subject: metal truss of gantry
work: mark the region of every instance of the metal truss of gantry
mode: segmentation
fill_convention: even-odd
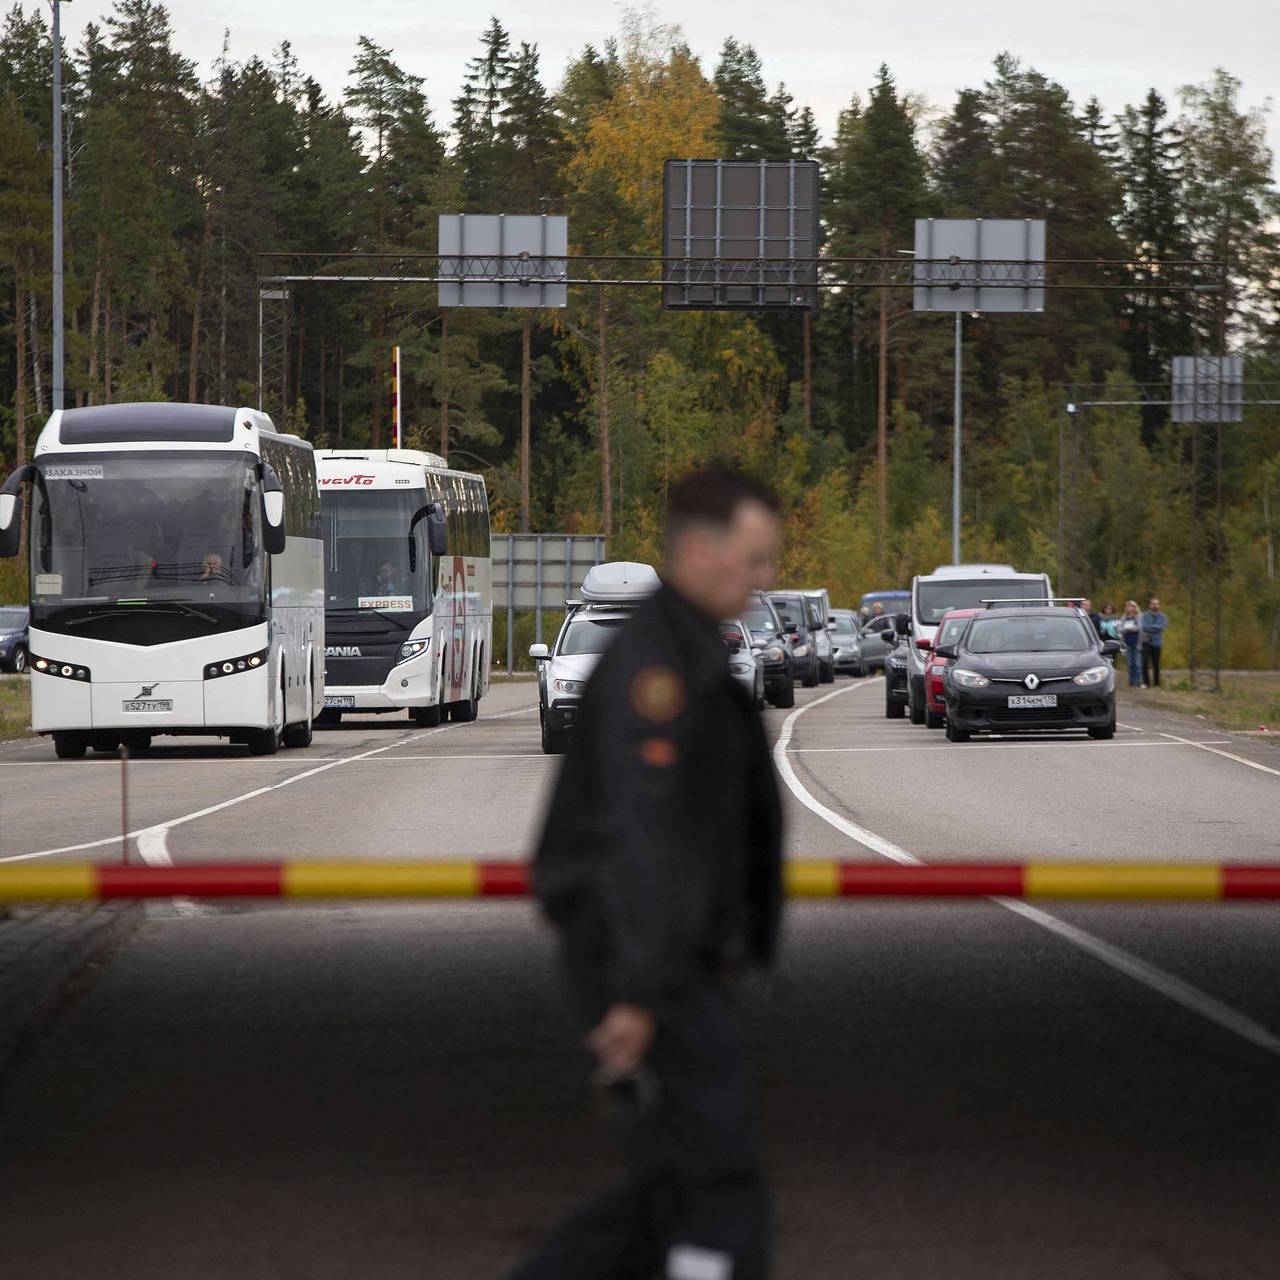
[[[1059,437],[1058,547],[1058,590],[1088,593],[1077,551],[1085,542],[1089,495],[1076,480],[1086,475],[1092,456],[1091,414],[1104,409],[1163,409],[1184,431],[1179,443],[1183,466],[1182,498],[1187,515],[1184,547],[1188,596],[1187,608],[1189,677],[1192,684],[1219,692],[1222,663],[1222,579],[1227,567],[1222,519],[1224,426],[1241,421],[1247,407],[1280,406],[1280,381],[1245,381],[1240,356],[1195,356],[1176,359],[1170,381],[1149,383],[1072,384],[1067,387],[1068,399]]]

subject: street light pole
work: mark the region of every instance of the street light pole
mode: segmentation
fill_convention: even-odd
[[[62,0],[51,0],[52,13],[53,153],[52,300],[52,368],[51,409],[59,412],[64,406],[63,220],[63,144],[60,10]]]
[[[955,312],[954,331],[953,438],[952,517],[952,563],[961,563],[961,449],[962,415],[962,313],[959,309]]]

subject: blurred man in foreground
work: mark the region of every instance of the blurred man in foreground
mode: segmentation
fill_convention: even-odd
[[[769,1271],[768,1209],[751,1114],[745,1049],[731,992],[732,978],[748,964],[768,965],[775,955],[781,907],[781,809],[763,726],[748,697],[731,677],[717,621],[740,616],[751,592],[771,586],[778,525],[774,501],[764,490],[734,471],[716,467],[693,473],[672,489],[667,515],[665,584],[638,612],[602,659],[585,692],[578,728],[560,774],[535,860],[535,890],[559,935],[570,996],[598,1065],[595,1080],[603,1108],[621,1129],[629,1167],[628,1180],[562,1226],[535,1257],[513,1273],[513,1280],[761,1280]]]

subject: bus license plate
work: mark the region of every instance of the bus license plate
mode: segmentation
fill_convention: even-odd
[[[133,699],[123,701],[122,710],[127,713],[173,712],[173,699]]]
[[[355,704],[355,695],[329,695],[325,697],[324,704],[326,708],[354,708]]]
[[[1038,694],[1034,695],[1009,695],[1008,700],[1008,708],[1013,709],[1029,709],[1056,708],[1058,704],[1057,696],[1053,694]]]

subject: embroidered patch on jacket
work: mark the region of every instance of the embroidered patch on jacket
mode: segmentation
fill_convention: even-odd
[[[644,740],[640,745],[640,755],[645,764],[658,768],[670,768],[675,764],[678,758],[678,750],[675,743],[666,738],[652,737]]]
[[[642,670],[632,680],[630,692],[632,709],[644,719],[654,723],[666,723],[676,719],[685,707],[686,695],[684,683],[679,675],[668,667],[654,666]]]

